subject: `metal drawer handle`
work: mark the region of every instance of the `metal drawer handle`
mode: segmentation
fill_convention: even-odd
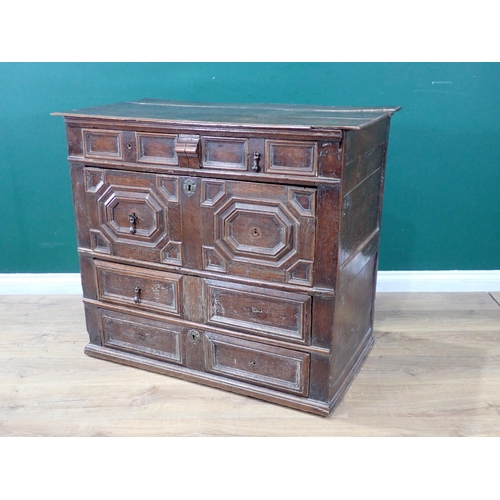
[[[136,233],[136,229],[135,227],[139,219],[138,218],[135,212],[132,212],[132,213],[128,215],[128,219],[131,225],[129,229],[129,231],[131,234],[135,234]]]
[[[135,286],[134,291],[135,291],[134,302],[136,304],[140,303],[140,297],[141,289],[139,286]]]
[[[260,156],[261,156],[259,152],[254,152],[253,157],[253,162],[252,171],[257,172],[259,171],[259,164]]]

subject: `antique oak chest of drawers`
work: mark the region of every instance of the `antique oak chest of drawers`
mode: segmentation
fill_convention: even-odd
[[[382,195],[390,116],[400,108],[342,108],[284,105],[240,105],[144,100],[58,113],[65,117],[86,320],[90,341],[85,350],[88,355],[176,377],[322,415],[328,415],[345,392],[371,348]]]

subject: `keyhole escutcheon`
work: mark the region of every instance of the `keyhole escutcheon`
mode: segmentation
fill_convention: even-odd
[[[191,329],[190,329],[187,334],[188,339],[191,344],[196,345],[200,340],[200,334],[197,330]]]
[[[195,193],[196,189],[196,185],[195,181],[191,179],[188,179],[184,181],[183,185],[183,189],[184,193],[188,196],[192,196]]]

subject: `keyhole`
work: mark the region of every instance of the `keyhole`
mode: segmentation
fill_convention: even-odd
[[[251,235],[255,238],[260,238],[261,234],[261,232],[259,228],[253,228],[251,232]]]
[[[253,359],[250,363],[251,365],[255,367],[256,365],[257,367],[257,362],[254,360]]]
[[[194,181],[190,179],[188,179],[184,182],[183,187],[183,189],[185,193],[189,196],[191,196],[195,193],[196,189],[196,185]]]

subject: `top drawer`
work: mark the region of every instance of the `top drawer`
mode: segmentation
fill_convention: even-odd
[[[300,140],[282,139],[270,137],[241,137],[169,133],[158,131],[135,131],[82,128],[80,138],[77,129],[69,128],[68,133],[70,147],[69,156],[82,156],[90,160],[123,161],[129,163],[143,164],[238,173],[245,172],[284,176],[337,177],[339,172],[340,154],[338,139],[330,141],[316,140],[309,140],[303,135]]]

